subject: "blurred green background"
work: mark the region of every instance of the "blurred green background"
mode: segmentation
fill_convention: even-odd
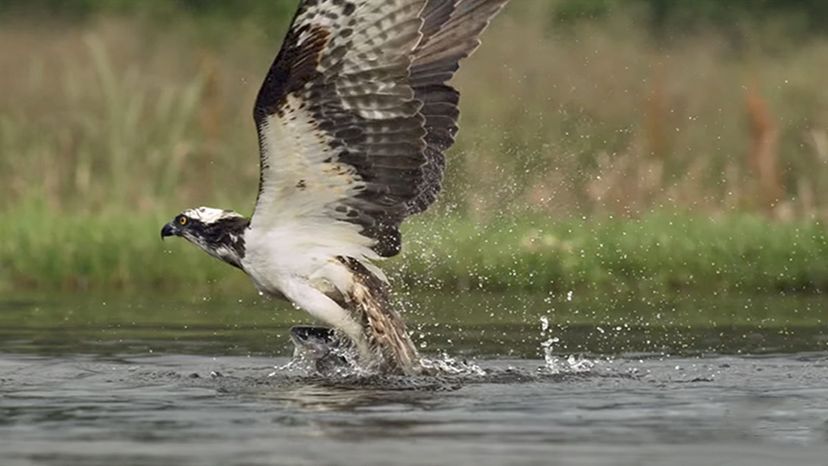
[[[483,47],[464,64],[455,82],[463,94],[461,132],[450,157],[443,196],[433,210],[407,223],[404,254],[387,265],[395,279],[416,288],[553,291],[584,290],[732,291],[755,293],[818,293],[828,290],[828,172],[828,86],[824,85],[828,61],[828,4],[822,1],[514,0],[483,37]],[[98,289],[254,293],[245,276],[181,242],[159,242],[159,227],[182,209],[205,204],[250,214],[258,180],[258,156],[251,104],[298,2],[290,0],[253,1],[3,0],[0,4],[0,273],[2,292]]]

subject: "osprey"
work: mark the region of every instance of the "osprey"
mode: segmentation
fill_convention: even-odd
[[[181,236],[211,255],[244,271],[263,294],[288,300],[345,336],[357,351],[359,365],[390,373],[412,374],[421,372],[420,358],[399,314],[390,306],[387,278],[374,262],[397,255],[401,249],[400,223],[407,217],[425,211],[439,193],[445,164],[444,153],[453,143],[457,129],[459,93],[447,83],[458,69],[459,62],[479,46],[478,36],[508,0],[303,0],[258,94],[253,111],[260,147],[260,180],[257,201],[251,219],[232,211],[203,207],[185,210],[162,228],[161,237]]]

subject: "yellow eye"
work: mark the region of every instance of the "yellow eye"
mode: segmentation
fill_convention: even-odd
[[[184,216],[180,216],[178,220],[179,225],[183,226],[187,225],[188,221],[188,218]]]

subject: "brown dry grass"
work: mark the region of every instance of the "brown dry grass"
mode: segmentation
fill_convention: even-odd
[[[464,94],[461,136],[450,163],[442,210],[457,210],[485,218],[508,212],[540,211],[556,218],[589,214],[636,216],[647,211],[676,208],[717,214],[735,209],[764,211],[778,217],[828,217],[828,180],[825,175],[828,148],[828,90],[822,74],[828,67],[828,39],[817,39],[779,52],[778,42],[765,31],[755,32],[756,40],[736,47],[715,32],[658,44],[632,16],[556,29],[546,2],[516,2],[485,36],[483,48],[467,63],[457,82]],[[42,199],[57,212],[133,209],[145,213],[170,212],[196,204],[211,204],[248,211],[254,197],[258,166],[250,108],[260,80],[277,47],[279,31],[264,31],[249,23],[224,32],[204,31],[185,17],[166,28],[130,18],[103,17],[86,23],[4,24],[0,31],[0,70],[0,89],[0,163],[1,209],[29,199]]]

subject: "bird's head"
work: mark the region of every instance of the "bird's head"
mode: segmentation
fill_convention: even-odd
[[[233,211],[204,207],[200,207],[183,211],[161,229],[161,237],[177,236],[182,237],[194,244],[212,256],[222,260],[238,268],[242,268],[241,262],[245,254],[245,246],[244,233],[249,224],[249,219]]]

